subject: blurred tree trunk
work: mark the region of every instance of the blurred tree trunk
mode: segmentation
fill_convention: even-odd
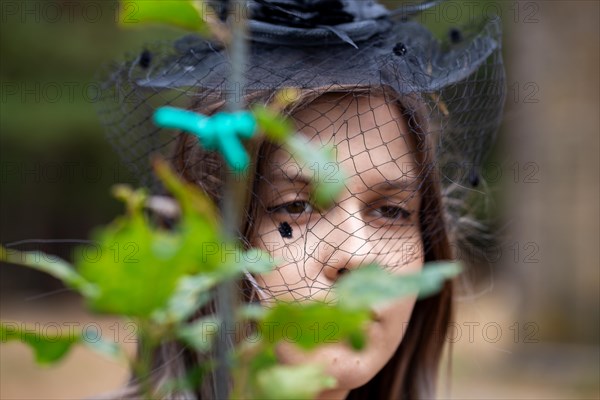
[[[511,155],[505,169],[505,187],[509,197],[507,214],[514,234],[505,258],[505,267],[513,272],[523,291],[519,319],[539,324],[539,339],[598,344],[600,322],[598,314],[600,283],[599,268],[599,146],[600,42],[599,21],[600,7],[597,1],[539,1],[530,3],[538,7],[534,17],[538,22],[524,23],[523,17],[518,23],[506,20],[508,34],[507,43],[508,84],[507,117],[504,130]]]

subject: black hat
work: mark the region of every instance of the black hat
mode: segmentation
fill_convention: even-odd
[[[157,152],[172,157],[175,135],[153,125],[152,114],[158,107],[168,105],[203,110],[203,104],[214,103],[233,92],[243,96],[261,91],[267,92],[289,87],[324,92],[369,87],[388,87],[407,105],[417,109],[426,132],[435,136],[437,147],[436,158],[441,168],[451,163],[465,172],[446,179],[443,183],[475,186],[479,184],[478,170],[493,141],[502,115],[505,93],[505,76],[501,53],[501,31],[499,18],[493,18],[462,30],[453,30],[446,41],[437,40],[426,27],[410,19],[411,15],[439,2],[404,7],[390,11],[373,0],[249,0],[247,4],[249,36],[249,55],[242,86],[228,81],[231,65],[225,48],[222,43],[195,35],[188,35],[174,42],[147,47],[136,56],[110,67],[104,80],[100,116],[117,151],[147,186],[152,184],[150,163],[151,155]],[[226,2],[212,1],[219,13]]]

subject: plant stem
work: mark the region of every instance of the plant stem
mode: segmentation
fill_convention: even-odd
[[[231,364],[230,360],[232,345],[236,341],[228,336],[234,331],[234,311],[239,301],[237,294],[238,289],[235,282],[227,282],[217,287],[217,309],[222,321],[222,325],[217,344],[217,355],[218,361],[215,394],[217,399],[225,399],[229,397],[231,378]],[[245,0],[232,0],[229,18],[232,30],[232,38],[229,57],[231,61],[232,71],[230,78],[230,82],[236,90],[231,91],[227,100],[227,105],[230,112],[240,111],[244,106],[242,96],[244,84],[243,77],[247,53],[245,36],[246,24],[244,14]],[[248,183],[244,176],[230,173],[225,186],[225,192],[223,198],[223,218],[226,242],[237,242],[238,238],[243,207],[243,201],[239,200],[245,198]]]
[[[133,370],[138,381],[144,398],[149,400],[153,398],[152,394],[151,377],[153,354],[156,346],[156,342],[151,331],[152,327],[147,321],[138,320],[139,333],[138,340],[140,340],[141,346],[137,347],[140,353],[136,358],[133,365]]]

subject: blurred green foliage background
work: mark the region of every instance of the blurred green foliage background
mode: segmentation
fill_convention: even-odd
[[[119,58],[129,51],[141,48],[144,43],[176,37],[182,32],[167,28],[154,28],[124,32],[115,25],[119,15],[117,1],[28,1],[2,2],[0,73],[2,85],[0,141],[2,196],[0,235],[4,244],[25,239],[85,239],[93,227],[110,221],[120,210],[120,205],[109,196],[110,185],[119,182],[136,184],[135,179],[119,161],[105,138],[94,108],[100,86],[95,78],[102,65]],[[55,282],[35,273],[3,267],[2,291],[24,290],[54,287]],[[72,247],[65,244],[38,244],[34,247],[64,256]]]

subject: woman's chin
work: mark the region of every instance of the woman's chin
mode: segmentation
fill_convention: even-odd
[[[359,351],[353,350],[347,343],[335,343],[322,345],[315,349],[310,351],[303,350],[291,343],[281,343],[277,349],[277,354],[281,362],[290,365],[296,365],[309,363],[323,365],[326,374],[335,378],[337,382],[337,389],[353,389],[368,383],[383,367],[391,356],[388,350],[372,339],[376,336],[377,326],[371,326],[369,330],[369,339],[365,348]]]
[[[321,346],[317,349],[310,351],[303,351],[296,346],[290,343],[284,343],[278,346],[278,355],[281,361],[285,364],[293,365],[308,364],[317,364],[323,366],[326,374],[335,378],[337,382],[336,388],[351,389],[361,386],[366,383],[376,374],[378,370],[369,364],[368,359],[363,352],[354,351],[346,345],[342,344],[330,344]]]

